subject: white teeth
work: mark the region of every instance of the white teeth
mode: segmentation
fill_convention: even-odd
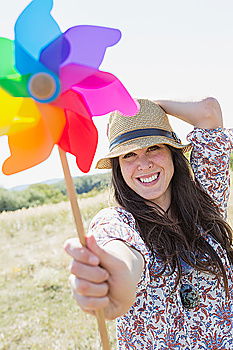
[[[159,175],[159,173],[156,174],[150,177],[146,178],[139,178],[140,181],[144,183],[148,183],[153,181],[157,179]]]

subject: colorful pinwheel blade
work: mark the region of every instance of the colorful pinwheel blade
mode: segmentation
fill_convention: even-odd
[[[59,141],[66,122],[64,111],[56,107],[37,103],[37,106],[41,114],[41,118],[36,126],[25,131],[19,132],[14,135],[10,135],[8,139],[11,156],[3,163],[3,173],[7,175],[13,174],[35,166],[47,159],[49,156],[55,143]]]
[[[1,87],[11,95],[15,97],[30,97],[30,95],[28,91],[28,81],[30,76],[28,75],[22,75],[24,76],[19,76],[6,78],[4,79],[0,79],[0,87]]]
[[[19,45],[16,45],[15,48],[15,55],[16,63],[15,65],[20,74],[25,75],[34,73],[42,71],[45,71],[46,69],[40,62],[36,60],[27,52]]]
[[[67,110],[66,115],[67,120],[65,128],[61,138],[58,144],[65,152],[68,152],[76,156],[76,162],[78,167],[81,171],[86,173],[89,171],[95,154],[98,141],[98,133],[96,128],[90,117],[89,120],[86,116],[85,118],[71,111]]]
[[[15,43],[16,65],[17,68],[21,74],[26,74],[38,71],[44,66],[38,62],[39,57],[42,49],[48,45],[52,41],[62,34],[61,33],[59,26],[50,14],[50,12],[53,6],[53,0],[33,0],[25,9],[18,18],[15,27]]]
[[[90,111],[89,113],[89,108],[87,107],[85,102],[82,96],[76,92],[72,90],[69,90],[59,96],[60,97],[53,102],[52,103],[53,105],[63,109],[66,110],[70,110],[80,115],[84,118],[86,118],[90,119],[91,115]]]
[[[15,63],[14,54],[14,43],[12,40],[5,38],[1,37],[0,40],[0,79],[12,75],[18,74],[14,67]]]
[[[60,75],[63,91],[70,89],[82,95],[88,106],[92,115],[96,116],[106,114],[114,110],[119,110],[122,114],[129,115],[135,115],[138,111],[138,106],[134,100],[131,97],[120,81],[112,74],[89,67],[74,64],[70,64],[61,68]]]
[[[14,43],[12,40],[5,38],[0,38],[0,58],[1,56],[0,63],[0,86],[10,94],[17,97],[28,97],[29,95],[27,88],[28,76],[22,76],[16,71],[15,66]]]
[[[48,45],[41,53],[40,60],[45,66],[57,74],[59,73],[59,67],[72,63],[89,66],[98,69],[103,60],[107,47],[115,45],[121,39],[121,32],[117,29],[95,26],[82,25],[73,27],[68,30],[53,42]]]
[[[2,89],[0,89],[0,135],[9,135],[17,133],[30,128],[36,125],[40,118],[40,113],[38,108],[33,100],[28,98],[17,98],[13,97],[6,92]]]

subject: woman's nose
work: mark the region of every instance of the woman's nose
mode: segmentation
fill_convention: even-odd
[[[153,164],[152,160],[146,155],[142,155],[144,156],[139,157],[138,162],[138,170],[141,170],[148,169],[152,168]]]

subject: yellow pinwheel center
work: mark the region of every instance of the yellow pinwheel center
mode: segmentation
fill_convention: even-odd
[[[52,99],[56,92],[57,88],[57,83],[54,77],[51,75],[45,72],[42,72],[35,74],[31,77],[28,85],[29,91],[32,97],[36,98],[35,99],[43,102]]]

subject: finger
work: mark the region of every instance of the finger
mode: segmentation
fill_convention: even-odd
[[[86,247],[82,247],[80,243],[77,238],[71,238],[66,241],[64,245],[64,248],[67,253],[76,260],[82,262],[86,264],[94,265],[95,266],[99,265],[99,258],[87,248]]]
[[[71,264],[70,270],[71,274],[72,274],[81,279],[85,279],[91,282],[97,283],[101,283],[105,281],[109,278],[109,276],[108,272],[104,269],[98,266],[92,266],[88,265],[78,262],[75,259]]]
[[[104,297],[106,296],[108,292],[108,288],[109,288],[107,283],[100,283],[100,284],[89,282],[89,281],[73,277],[71,277],[70,280],[72,290],[74,294],[80,295],[88,297]]]
[[[82,296],[83,295],[74,294],[73,296],[82,310],[88,312],[92,314],[94,313],[94,311],[105,308],[109,303],[109,299],[106,295],[106,297],[99,298]]]
[[[94,236],[93,235],[91,236],[86,237],[86,241],[88,249],[94,254],[100,258],[100,260],[104,260],[108,259],[109,254],[106,250],[102,248],[98,245]]]

